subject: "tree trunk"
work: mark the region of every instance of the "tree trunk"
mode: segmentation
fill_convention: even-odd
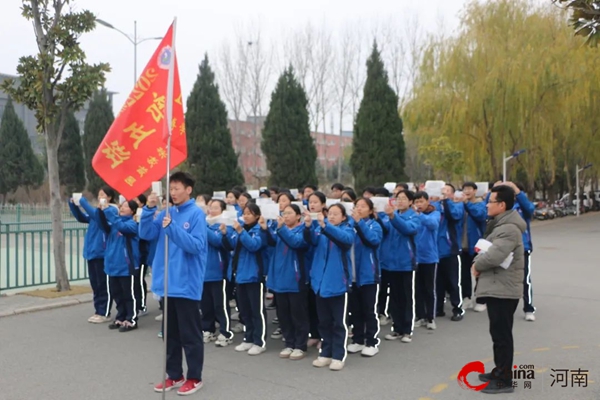
[[[63,232],[62,209],[61,190],[59,177],[58,148],[60,143],[56,138],[56,133],[50,130],[56,128],[49,128],[46,137],[48,164],[48,173],[52,226],[52,242],[55,266],[56,287],[58,291],[70,291],[70,285],[66,268],[65,255],[65,249]]]

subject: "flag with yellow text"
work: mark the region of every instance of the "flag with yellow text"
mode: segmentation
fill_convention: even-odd
[[[167,171],[167,153],[168,127],[167,123],[171,123],[172,134],[171,139],[171,147],[170,170],[186,160],[187,154],[187,146],[181,90],[177,61],[173,40],[174,34],[172,24],[139,78],[135,86],[97,150],[92,162],[93,168],[104,181],[130,201],[150,187],[152,182],[162,179]],[[170,67],[174,74],[172,95],[167,91]],[[169,101],[172,105],[172,121],[167,121],[167,105]]]

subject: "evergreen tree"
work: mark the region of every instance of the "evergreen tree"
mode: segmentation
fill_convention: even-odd
[[[388,76],[383,63],[376,43],[374,43],[372,53],[367,62],[367,76],[363,96],[355,122],[353,136],[353,151],[350,162],[355,180],[355,186],[360,190],[369,185],[380,185],[388,181],[403,181],[407,178],[404,171],[405,151],[404,139],[402,134],[403,124],[398,112],[398,97],[388,82]]]
[[[16,113],[11,99],[9,98],[4,110],[0,124],[0,192],[3,196],[3,202],[8,193],[15,191],[19,186],[32,187],[37,187],[44,181],[44,169],[34,153],[30,139],[23,123],[18,117]]]
[[[62,139],[58,151],[60,184],[65,187],[67,196],[74,192],[81,192],[85,186],[85,179],[84,162],[79,125],[74,113],[69,112],[66,120]]]
[[[92,168],[92,160],[105,135],[114,121],[114,116],[111,103],[105,90],[103,90],[94,94],[89,104],[89,108],[84,123],[83,148],[85,161],[85,170],[87,178],[87,189],[95,195],[104,183]]]
[[[305,184],[317,184],[316,165],[317,153],[313,139],[310,135],[309,118],[307,108],[308,100],[304,89],[296,78],[291,65],[280,77],[274,91],[271,96],[270,109],[266,118],[262,138],[261,148],[266,157],[267,167],[270,172],[269,185],[292,188],[302,188]]]
[[[238,163],[238,158],[233,148],[230,130],[229,131],[226,107],[219,95],[219,88],[215,81],[215,76],[209,64],[207,54],[200,65],[197,79],[187,101],[187,108],[185,119],[188,148],[189,171],[198,181],[196,188],[197,193],[206,193],[210,194],[218,190],[225,190],[244,183],[244,178]]]

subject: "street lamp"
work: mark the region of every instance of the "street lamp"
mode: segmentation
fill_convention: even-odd
[[[507,157],[505,152],[503,152],[503,181],[506,182],[507,180],[507,162],[514,158],[515,158],[522,154],[526,152],[526,149],[522,149],[515,152],[511,155]]]
[[[96,19],[97,23],[106,27],[114,30],[120,33],[128,39],[134,46],[134,86],[137,81],[137,46],[141,43],[151,40],[162,40],[162,37],[152,37],[141,39],[137,38],[137,21],[134,21],[134,33],[133,38],[129,35],[117,28],[111,24],[105,21],[100,19]]]
[[[577,216],[581,215],[580,214],[580,208],[582,204],[581,205],[582,202],[580,196],[580,191],[579,174],[586,169],[592,167],[592,163],[589,163],[581,168],[580,169],[578,165],[576,165],[576,188],[577,186],[576,195],[576,202]]]

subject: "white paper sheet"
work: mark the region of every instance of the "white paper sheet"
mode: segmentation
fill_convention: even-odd
[[[251,190],[247,192],[251,195],[251,197],[254,199],[258,199],[259,197],[259,190]]]
[[[212,198],[217,199],[224,200],[226,197],[226,192],[224,191],[214,191],[213,194]]]
[[[152,182],[152,192],[156,194],[158,197],[162,197],[163,193],[162,192],[162,183],[159,181],[156,181]]]
[[[72,196],[74,204],[78,206],[80,205],[80,200],[82,197],[82,193],[73,193]]]
[[[378,212],[384,212],[385,210],[386,205],[390,205],[390,199],[386,197],[372,197],[370,200],[373,202],[375,211]]]
[[[489,183],[487,182],[476,182],[477,187],[476,196],[477,197],[485,197],[489,189]]]
[[[261,212],[262,216],[267,220],[276,220],[280,216],[279,205],[275,203],[271,203],[273,204],[267,204],[259,205]]]
[[[256,198],[256,203],[259,207],[263,205],[270,204],[278,204],[274,202],[273,201],[271,198]]]
[[[395,182],[388,182],[384,184],[384,188],[386,188],[390,193],[394,193],[393,192],[395,188],[397,183]]]

